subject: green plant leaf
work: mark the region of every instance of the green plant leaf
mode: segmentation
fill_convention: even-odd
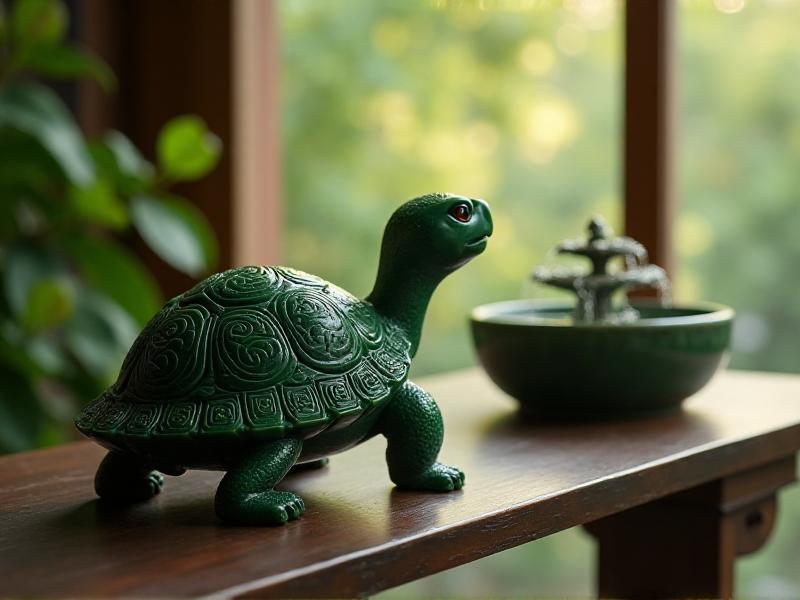
[[[30,135],[38,141],[55,160],[69,180],[76,185],[84,187],[91,185],[94,179],[94,167],[83,137],[71,114],[58,97],[44,86],[29,83],[9,85],[0,91],[0,128],[7,127]]]
[[[139,326],[143,326],[161,306],[162,300],[160,291],[154,278],[132,253],[119,244],[111,240],[90,236],[75,236],[66,238],[62,242],[83,278],[87,283],[113,300],[134,318]]]
[[[70,285],[65,280],[52,278],[39,281],[33,284],[29,291],[26,305],[22,317],[22,325],[29,334],[34,334],[61,324],[70,316],[73,310],[73,293]]]
[[[49,152],[36,138],[25,132],[5,127],[0,127],[0,172],[0,181],[4,185],[19,184],[40,190],[49,190],[62,183],[64,178],[62,169]]]
[[[194,205],[178,196],[161,197],[161,202],[181,218],[190,229],[201,246],[204,258],[204,265],[203,270],[207,272],[217,266],[219,250],[215,231],[203,212]]]
[[[155,177],[155,170],[151,164],[143,158],[130,140],[119,132],[111,131],[101,140],[93,140],[89,142],[89,148],[96,170],[97,176],[113,183],[121,197],[128,197],[149,192],[153,186]]]
[[[61,348],[54,340],[52,336],[41,335],[30,338],[24,346],[28,359],[34,364],[37,371],[43,375],[54,377],[63,377],[74,370],[68,359],[64,354]]]
[[[76,298],[76,306],[72,318],[65,323],[63,330],[64,343],[88,373],[107,385],[113,382],[126,353],[138,333],[138,328],[130,315],[114,302],[102,295],[87,289],[79,289]]]
[[[20,451],[33,447],[45,420],[35,392],[30,380],[6,365],[0,365],[0,453]]]
[[[175,118],[167,123],[160,131],[157,142],[157,153],[160,168],[168,179],[179,181],[195,180],[205,175],[217,164],[221,151],[221,143],[218,137],[209,131],[204,121],[196,116],[188,115]]]
[[[217,248],[213,230],[203,215],[197,208],[183,200],[176,198],[156,199],[139,195],[131,200],[131,213],[134,225],[147,244],[166,262],[175,268],[192,276],[197,276],[208,270],[217,262]]]
[[[54,255],[48,252],[45,248],[26,243],[12,246],[6,252],[3,272],[5,293],[8,305],[14,315],[20,315],[24,313],[30,290],[35,283],[42,280],[56,278],[63,278],[69,275],[67,270]]]
[[[122,133],[115,130],[110,130],[104,137],[104,141],[106,145],[111,151],[115,160],[119,173],[125,176],[143,180],[151,180],[154,174],[154,168],[148,161],[143,158],[139,151],[130,139]]]
[[[14,322],[6,321],[3,325],[2,335],[0,335],[0,364],[21,374],[28,378],[34,378],[43,375],[45,371],[36,356],[32,356],[29,348],[25,348],[26,344],[21,333]]]
[[[83,220],[117,229],[121,229],[127,226],[129,222],[128,210],[125,204],[116,194],[112,186],[104,180],[98,179],[91,185],[86,187],[78,187],[72,186],[69,191],[69,198],[72,211],[74,215]]]
[[[105,63],[94,55],[72,47],[52,44],[53,45],[38,45],[21,55],[15,67],[19,69],[29,69],[39,74],[52,77],[68,79],[86,77],[92,78],[100,84],[104,90],[111,91],[115,86],[115,78],[113,73]]]
[[[68,13],[63,3],[59,0],[17,0],[14,4],[11,20],[12,30],[17,47],[30,46],[40,44],[50,44],[60,41],[64,37],[68,23]]]

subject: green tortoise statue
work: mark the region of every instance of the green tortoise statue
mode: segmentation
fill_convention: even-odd
[[[324,465],[329,455],[349,449],[379,433],[387,438],[386,458],[391,480],[400,488],[443,492],[461,488],[465,477],[459,469],[435,462],[443,440],[442,417],[432,397],[407,379],[410,363],[417,350],[424,316],[432,293],[441,280],[484,250],[493,227],[489,208],[484,201],[446,194],[429,194],[406,203],[393,214],[385,230],[377,279],[373,291],[364,301],[315,276],[284,267],[242,267],[215,274],[172,300],[149,322],[128,353],[115,384],[82,411],[75,423],[80,431],[110,450],[97,469],[95,491],[104,500],[122,503],[145,501],[160,491],[164,474],[180,475],[187,469],[212,469],[226,472],[216,492],[215,511],[223,521],[245,524],[282,524],[304,513],[303,500],[293,493],[273,488],[297,464]]]

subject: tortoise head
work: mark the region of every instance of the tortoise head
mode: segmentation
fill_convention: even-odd
[[[492,235],[493,225],[489,207],[484,201],[446,193],[436,193],[418,197],[402,205],[391,217],[384,233],[382,260],[388,259],[397,264],[402,261],[408,269],[436,276],[443,277],[481,253],[486,247],[488,237]]]
[[[374,287],[367,300],[372,302],[379,314],[401,325],[411,345],[411,355],[416,354],[424,317],[431,295],[440,281],[483,251],[493,228],[491,215],[487,204],[480,200],[449,194],[436,193],[419,197],[404,204],[392,215],[385,229],[378,273]]]

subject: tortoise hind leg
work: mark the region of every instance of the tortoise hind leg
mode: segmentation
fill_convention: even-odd
[[[220,483],[215,496],[215,510],[219,518],[226,522],[253,525],[278,525],[299,517],[305,509],[302,499],[291,492],[273,490],[274,486],[283,478],[299,457],[303,442],[295,439],[287,438],[272,442],[255,450],[227,472]]]
[[[135,503],[145,501],[159,493],[163,484],[163,476],[158,471],[154,470],[153,465],[133,454],[112,449],[105,457],[98,468],[95,478],[95,491],[102,500],[122,504]]]

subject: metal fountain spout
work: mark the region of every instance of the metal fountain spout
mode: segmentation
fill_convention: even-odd
[[[612,323],[627,322],[638,319],[638,312],[629,305],[626,296],[616,308],[613,304],[614,293],[619,290],[626,292],[636,289],[649,288],[658,290],[662,303],[668,299],[670,285],[665,271],[658,266],[649,264],[647,252],[643,245],[629,237],[615,235],[609,225],[599,216],[595,216],[588,222],[586,239],[564,240],[554,248],[558,254],[568,254],[586,257],[592,264],[592,272],[586,273],[560,267],[538,267],[533,274],[533,279],[537,282],[573,292],[578,297],[573,317],[576,322],[593,322]],[[608,270],[610,261],[618,257],[623,259],[623,268],[615,271]]]

